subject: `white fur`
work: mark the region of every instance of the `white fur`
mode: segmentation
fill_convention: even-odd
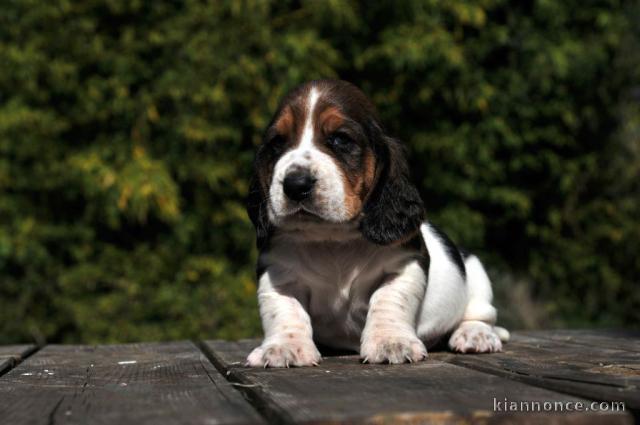
[[[452,350],[465,353],[497,352],[502,350],[502,342],[506,342],[509,338],[509,332],[503,328],[494,326],[498,313],[491,303],[493,298],[491,283],[479,259],[472,254],[464,261],[467,274],[467,292],[468,300],[461,322],[449,339],[449,346]]]
[[[479,259],[476,256],[472,255],[465,260],[465,265],[467,273],[468,295],[469,300],[464,315],[463,320],[480,320],[491,324],[495,323],[497,316],[496,310],[491,304],[493,298],[493,294],[490,281]]]
[[[305,123],[303,133],[300,141],[299,148],[303,153],[307,150],[313,149],[314,127],[313,117],[314,115],[315,106],[319,97],[319,94],[316,88],[312,88],[309,93],[309,96],[307,100],[307,115],[305,118]]]
[[[312,339],[312,330],[309,316],[297,299],[284,291],[276,289],[273,285],[270,273],[264,273],[260,279],[258,295],[261,317],[265,334],[264,342],[250,354],[247,360],[247,365],[254,367],[260,366],[283,367],[317,364],[320,360],[320,355]]]
[[[416,316],[424,298],[426,286],[426,275],[417,260],[412,260],[400,269],[397,275],[392,277],[374,292],[370,300],[366,324],[362,332],[360,353],[365,362],[380,363],[384,361],[391,363],[402,363],[406,361],[412,362],[424,359],[427,355],[426,348],[416,334]]]
[[[429,223],[423,223],[421,230],[430,258],[430,262],[426,295],[420,312],[418,328],[417,330],[419,337],[430,345],[437,342],[442,335],[456,326],[462,319],[467,303],[468,295],[464,277],[449,257],[443,244],[437,234]]]
[[[427,222],[420,229],[430,256],[428,276],[420,266],[414,250],[397,246],[381,246],[368,242],[359,235],[357,224],[329,225],[311,220],[278,228],[271,240],[269,250],[262,253],[260,261],[267,268],[260,280],[259,299],[266,340],[247,358],[250,366],[315,365],[320,359],[313,341],[334,347],[356,350],[369,362],[389,362],[418,361],[426,356],[425,341],[428,345],[454,330],[450,343],[452,349],[463,352],[487,352],[501,350],[499,334],[505,329],[493,327],[496,311],[491,305],[490,283],[478,259],[474,256],[467,259],[467,283],[446,253],[444,245]]]
[[[452,350],[463,353],[477,353],[498,352],[502,350],[502,344],[500,338],[491,325],[482,321],[464,320],[457,328],[450,337],[449,345]]]
[[[303,210],[313,213],[330,222],[339,223],[346,221],[351,218],[344,202],[345,191],[342,173],[331,156],[319,150],[313,143],[315,136],[314,132],[315,124],[313,118],[316,104],[320,94],[315,87],[310,90],[306,103],[304,126],[301,137],[294,148],[284,154],[275,165],[269,192],[269,219],[276,225],[282,224],[283,220],[289,216]],[[282,184],[287,174],[298,169],[308,169],[313,176],[317,179],[312,197],[308,200],[301,203],[290,202],[284,193]]]

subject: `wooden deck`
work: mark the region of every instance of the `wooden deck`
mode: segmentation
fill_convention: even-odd
[[[258,340],[150,343],[93,346],[51,345],[39,348],[27,345],[0,347],[0,424],[155,424],[351,423],[533,423],[576,424],[583,423],[624,424],[638,423],[640,408],[640,332],[562,331],[515,332],[503,353],[483,355],[458,355],[443,351],[431,352],[428,360],[417,364],[393,365],[360,364],[356,355],[328,355],[318,367],[283,369],[250,369],[242,366],[247,354]]]

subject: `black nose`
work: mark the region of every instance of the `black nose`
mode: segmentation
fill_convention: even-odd
[[[316,180],[307,170],[297,170],[287,174],[283,182],[283,188],[285,193],[288,198],[294,201],[299,202],[309,198]]]

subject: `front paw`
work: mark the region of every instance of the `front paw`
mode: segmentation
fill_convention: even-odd
[[[266,341],[260,346],[254,349],[247,358],[246,366],[253,367],[279,367],[302,366],[316,366],[321,360],[321,356],[312,340],[291,340],[283,342],[279,341]]]
[[[449,343],[450,348],[454,351],[462,353],[490,353],[502,351],[502,344],[500,338],[494,330],[492,326],[480,321],[468,321],[461,323],[459,327],[454,331],[450,338]]]
[[[363,339],[361,346],[360,355],[364,363],[382,363],[387,362],[391,364],[396,364],[408,362],[417,362],[427,358],[427,351],[423,343],[417,337],[413,336],[379,335],[372,335]]]

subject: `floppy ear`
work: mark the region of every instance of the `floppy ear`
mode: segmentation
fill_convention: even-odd
[[[254,166],[254,172],[251,179],[248,196],[246,202],[246,207],[248,215],[254,225],[256,232],[257,247],[261,249],[265,246],[271,233],[271,225],[268,218],[267,203],[267,198],[259,179],[257,170]]]
[[[360,229],[364,237],[375,244],[384,245],[406,240],[418,230],[424,218],[424,206],[416,187],[410,182],[408,166],[403,145],[394,139],[382,135],[382,142],[376,146],[378,165],[377,181],[363,208],[364,215],[360,225]]]

